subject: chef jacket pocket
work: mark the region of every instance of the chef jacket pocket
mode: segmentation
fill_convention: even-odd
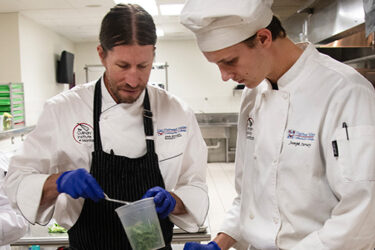
[[[169,156],[164,157],[163,159],[159,159],[159,163],[165,162],[166,161],[171,160],[175,158],[177,158],[183,154],[182,152],[175,155]]]
[[[344,178],[349,181],[375,181],[375,126],[359,126],[357,127],[353,127],[341,128],[336,131],[338,152],[338,161]]]

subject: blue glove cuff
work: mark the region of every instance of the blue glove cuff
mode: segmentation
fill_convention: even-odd
[[[57,187],[57,191],[60,193],[64,192],[61,190],[61,183],[64,177],[64,176],[68,173],[72,171],[67,171],[65,172],[64,172],[60,175],[56,181]]]
[[[211,246],[213,247],[209,249],[216,250],[221,250],[221,249],[217,244],[215,241],[212,241],[208,243],[208,246],[212,245]]]

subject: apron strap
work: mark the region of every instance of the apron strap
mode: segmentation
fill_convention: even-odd
[[[143,105],[144,108],[143,115],[144,129],[146,137],[147,152],[154,152],[154,147],[153,128],[153,124],[152,117],[153,115],[150,106],[149,97],[147,87],[145,89],[145,95]]]
[[[95,85],[94,98],[94,109],[93,113],[94,133],[94,150],[97,151],[102,151],[102,147],[100,134],[100,130],[99,123],[102,106],[101,83],[101,78],[99,78]]]
[[[94,147],[95,151],[102,151],[102,145],[101,140],[99,123],[102,106],[101,78],[95,83],[94,100],[94,110],[93,114],[94,124]],[[153,115],[151,111],[149,97],[147,87],[145,89],[145,95],[143,103],[143,107],[144,109],[143,114],[144,132],[145,130],[146,140],[147,152],[154,152],[153,124],[152,119]]]

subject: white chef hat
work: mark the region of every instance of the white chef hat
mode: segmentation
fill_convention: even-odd
[[[181,13],[180,20],[182,24],[195,33],[198,45],[202,51],[207,52],[222,49],[233,45],[243,41],[255,34],[259,29],[267,27],[271,22],[273,14],[271,10],[272,0],[187,0],[185,5]]]

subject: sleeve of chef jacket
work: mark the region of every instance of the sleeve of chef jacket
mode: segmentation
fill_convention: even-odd
[[[246,139],[246,127],[248,114],[249,110],[246,106],[250,104],[250,100],[249,89],[245,89],[241,98],[241,109],[239,116],[237,136],[236,154],[235,165],[235,189],[237,194],[233,201],[231,209],[226,213],[226,216],[220,228],[219,232],[222,232],[230,236],[236,240],[240,245],[242,241],[241,239],[240,226],[240,207],[241,199],[242,179],[244,164],[244,155]]]
[[[13,242],[22,237],[25,233],[27,229],[27,222],[19,212],[11,207],[7,197],[4,193],[3,188],[0,188],[0,246],[3,245],[9,244]],[[2,177],[0,180],[0,187],[4,187],[3,186],[4,181]],[[4,173],[0,171],[0,174]]]
[[[57,164],[55,158],[58,134],[58,126],[56,117],[52,110],[52,104],[47,102],[44,106],[42,113],[34,130],[29,134],[19,150],[11,159],[5,185],[5,190],[13,207],[18,207],[22,214],[29,222],[33,224],[37,223],[43,225],[47,224],[52,217],[54,206],[44,207],[39,207],[43,186],[45,181],[49,175],[57,172]]]
[[[321,229],[310,234],[292,249],[314,250],[325,249],[329,250],[350,249],[374,249],[375,235],[375,95],[372,86],[359,85],[355,88],[344,88],[334,100],[333,105],[326,115],[327,122],[331,124],[331,128],[323,145],[325,154],[327,179],[338,201],[337,205],[332,209],[331,216],[325,222]],[[332,141],[336,141],[338,148],[338,157],[333,156]],[[342,125],[344,121],[347,125],[348,137],[345,129]]]
[[[189,232],[197,232],[200,226],[204,224],[207,215],[209,204],[206,181],[207,163],[207,148],[202,136],[197,122],[193,112],[189,112],[190,119],[190,129],[188,129],[188,142],[183,154],[182,166],[180,175],[177,183],[173,191],[183,202],[188,213],[181,215],[175,215],[171,214],[170,217],[171,221],[183,229]]]

